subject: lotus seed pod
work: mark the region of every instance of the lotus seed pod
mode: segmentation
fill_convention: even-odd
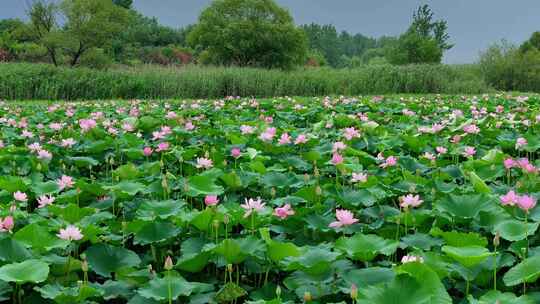
[[[227,271],[230,273],[234,272],[233,271],[233,265],[231,264],[227,264]]]
[[[316,194],[317,196],[321,196],[322,192],[322,190],[320,186],[318,185],[315,190],[316,190]]]
[[[230,219],[228,214],[225,214],[223,220],[223,221],[225,225],[229,224]]]
[[[307,303],[312,301],[312,296],[310,292],[309,291],[305,291],[307,292],[304,292],[304,302]]]
[[[81,264],[81,268],[83,272],[88,272],[89,268],[88,269],[88,264],[86,260],[87,259],[83,259],[83,260]]]

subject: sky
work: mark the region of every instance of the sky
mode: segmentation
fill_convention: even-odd
[[[406,30],[411,21],[413,11],[420,5],[429,3],[435,14],[435,18],[447,20],[453,48],[445,53],[444,63],[471,63],[477,60],[479,53],[490,45],[503,39],[518,44],[527,39],[535,31],[540,30],[540,0],[426,0],[422,1],[412,0],[275,0],[281,5],[289,10],[298,24],[312,23],[333,24],[339,30],[346,30],[351,33],[358,33],[375,38],[385,35],[398,35]],[[209,4],[211,0],[134,0],[134,7],[145,15],[157,17],[160,22],[169,26],[177,27],[195,23],[201,10]],[[28,0],[0,0],[0,18],[24,17]]]

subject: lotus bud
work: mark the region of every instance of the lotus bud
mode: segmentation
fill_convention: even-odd
[[[43,170],[42,169],[41,163],[39,163],[36,165],[36,169],[39,171]]]
[[[309,182],[310,178],[310,177],[306,172],[304,175],[304,182],[307,183]]]
[[[358,297],[358,289],[356,285],[354,284],[352,284],[350,294],[352,300],[356,300]]]
[[[322,194],[322,190],[320,186],[318,185],[315,190],[317,196],[321,196]]]
[[[15,212],[17,208],[18,207],[14,204],[13,203],[10,207],[10,209],[9,209],[11,213]]]
[[[493,245],[496,247],[498,247],[500,243],[500,235],[499,231],[497,231],[493,239]]]
[[[167,256],[164,263],[164,269],[169,271],[170,270],[173,268],[173,264],[172,260],[170,256]]]
[[[227,271],[230,273],[234,272],[233,271],[233,265],[231,264],[227,264]]]
[[[82,263],[81,264],[81,268],[83,272],[88,272],[89,268],[88,267],[88,262],[85,260],[87,259],[83,259]]]
[[[279,299],[281,295],[281,289],[279,285],[276,287],[276,292],[275,290],[277,298]]]
[[[187,179],[184,183],[184,192],[188,192],[189,190],[189,185]]]
[[[223,220],[223,221],[225,225],[229,224],[230,219],[228,214],[225,214]]]
[[[315,167],[314,170],[314,175],[315,177],[319,177],[320,176],[319,171],[317,167]]]
[[[161,183],[162,188],[166,190],[166,191],[168,190],[168,186],[167,177],[168,176],[164,175],[163,176]]]
[[[209,152],[207,151],[205,151],[204,156],[205,158],[209,158]]]
[[[213,220],[213,224],[212,222],[214,229],[217,229],[215,230],[219,229],[219,220]]]
[[[271,196],[274,197],[276,196],[276,191],[275,187],[272,187],[271,190]]]
[[[226,159],[223,160],[223,165],[226,166],[227,166],[228,163]]]
[[[307,303],[312,301],[312,296],[310,292],[309,291],[305,291],[307,292],[304,292],[304,302]]]

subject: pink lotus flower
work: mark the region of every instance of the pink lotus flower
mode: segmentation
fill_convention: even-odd
[[[25,138],[29,138],[33,137],[33,133],[29,131],[25,130],[23,130],[21,134],[21,136]]]
[[[329,227],[334,228],[338,228],[351,225],[359,221],[355,218],[354,217],[353,213],[347,210],[340,209],[336,209],[336,217],[337,221],[330,223]]]
[[[427,159],[433,161],[437,160],[436,159],[435,155],[433,155],[433,154],[429,152],[425,152],[422,156]]]
[[[353,140],[351,139],[356,138],[360,137],[360,133],[353,127],[349,127],[351,128],[346,128],[344,131],[344,137],[348,140]]]
[[[177,114],[173,111],[169,111],[166,115],[165,117],[168,119],[175,119],[177,118]]]
[[[148,147],[144,147],[143,152],[144,156],[148,157],[151,156],[152,152],[153,154],[153,150],[152,148],[147,146]]]
[[[14,220],[12,216],[8,216],[3,219],[3,221],[0,217],[0,232],[5,231],[12,231],[12,230],[14,226]]]
[[[334,152],[331,160],[332,164],[337,165],[342,164],[344,159],[343,158],[339,153],[335,152],[335,154]]]
[[[68,225],[65,229],[60,229],[59,234],[57,234],[58,237],[64,240],[71,241],[75,240],[76,241],[83,239],[83,235],[78,227],[72,225]]]
[[[197,127],[190,121],[188,121],[184,126],[184,127],[187,131],[191,131],[195,129]]]
[[[33,151],[31,152],[36,152],[42,149],[41,145],[37,142],[36,142],[34,143],[33,143],[29,145],[28,146],[29,150]]]
[[[459,135],[454,135],[450,141],[452,143],[456,144],[460,142],[461,140],[461,136]]]
[[[436,150],[439,155],[442,155],[447,153],[447,148],[441,146],[438,146],[437,148],[436,146]]]
[[[261,202],[263,201],[259,198],[255,199],[257,200],[251,199],[252,198],[248,199],[246,197],[244,204],[241,204],[241,207],[246,211],[244,215],[244,219],[245,218],[251,215],[254,211],[259,213],[263,211],[266,204]]]
[[[510,190],[506,195],[500,196],[500,200],[502,205],[514,206],[517,202],[518,204],[518,198],[519,198],[513,190]]]
[[[423,202],[423,200],[421,200],[419,195],[415,195],[409,194],[408,195],[400,197],[400,205],[401,207],[406,209],[410,207],[416,207],[420,206]]]
[[[516,140],[515,148],[518,149],[522,148],[523,147],[528,144],[527,140],[525,138],[521,137]]]
[[[338,141],[333,144],[333,148],[332,150],[334,153],[346,149],[347,145],[342,142]]]
[[[55,200],[55,199],[53,196],[49,195],[43,195],[37,198],[38,205],[38,208],[43,208],[47,206],[52,204]]]
[[[463,131],[468,134],[478,134],[480,132],[480,128],[473,124],[469,125],[467,125],[463,127]]]
[[[97,125],[96,121],[92,119],[82,119],[79,121],[79,125],[83,132],[86,132],[96,127]]]
[[[384,163],[383,163],[379,165],[381,168],[385,168],[395,166],[397,163],[397,158],[393,156],[389,156],[391,157],[386,158]]]
[[[241,156],[241,152],[240,148],[232,148],[231,151],[231,156],[236,159],[237,159]]]
[[[49,126],[49,128],[55,131],[61,130],[63,128],[63,124],[59,123],[50,123]]]
[[[364,183],[366,182],[368,177],[367,174],[363,173],[364,172],[357,173],[353,172],[351,182],[354,183],[359,182]]]
[[[60,144],[62,147],[66,147],[70,148],[77,143],[76,142],[73,138],[68,138],[66,139],[62,139],[61,144]]]
[[[284,219],[285,219],[289,216],[296,214],[290,205],[291,204],[286,204],[286,205],[274,209],[274,215],[278,217],[283,220]]]
[[[74,183],[73,178],[69,176],[64,175],[63,174],[61,178],[57,180],[57,185],[58,185],[60,190],[64,190],[64,189],[73,187]]]
[[[425,260],[421,257],[417,256],[413,256],[406,255],[402,257],[401,262],[403,264],[412,262],[416,262],[423,263],[424,261]]]
[[[260,134],[259,138],[263,141],[267,142],[272,141],[276,133],[276,128],[272,127],[268,128],[264,131],[264,132]]]
[[[196,159],[197,163],[196,166],[197,168],[201,168],[208,169],[213,167],[213,161],[210,159],[202,157],[203,158],[198,158]]]
[[[295,140],[294,144],[297,145],[301,144],[305,144],[307,142],[307,138],[306,135],[302,134],[299,134]]]
[[[283,133],[280,138],[278,142],[278,144],[283,145],[290,144],[291,142],[291,138],[288,133]]]
[[[255,131],[254,127],[246,125],[242,125],[240,128],[241,133],[244,135],[249,134],[253,134]]]
[[[25,202],[28,200],[27,194],[19,191],[15,191],[17,192],[13,193],[13,196],[16,201]]]
[[[467,146],[466,148],[465,146],[465,149],[463,153],[463,156],[468,157],[473,157],[476,153],[476,151],[474,147]]]
[[[166,151],[168,150],[170,145],[169,144],[168,142],[163,142],[159,143],[156,150],[154,151],[159,152]]]
[[[207,195],[205,198],[205,204],[208,206],[216,206],[219,202],[219,200],[217,196],[215,195]]]
[[[38,155],[37,157],[42,160],[49,161],[52,159],[52,154],[46,150],[40,150],[38,151]]]
[[[503,163],[505,168],[508,169],[510,169],[516,166],[517,164],[512,158],[508,158],[506,159],[505,159]]]
[[[524,196],[519,196],[517,202],[518,207],[525,211],[527,214],[531,208],[532,210],[536,205],[536,200],[534,197],[526,195],[522,195]]]
[[[133,132],[135,129],[133,125],[129,123],[128,124],[127,122],[122,124],[122,130],[126,132]]]

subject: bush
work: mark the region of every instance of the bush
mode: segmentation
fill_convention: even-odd
[[[109,55],[105,53],[103,49],[92,49],[86,53],[82,56],[80,62],[80,66],[92,68],[97,69],[106,69],[113,65],[113,59]]]
[[[487,83],[500,90],[513,91],[529,91],[540,92],[540,51],[535,48],[531,48],[527,51],[523,52],[513,45],[504,41],[500,43],[493,45],[481,54],[479,63],[483,75]]]
[[[7,63],[0,65],[0,96],[6,99],[69,99],[158,98],[220,98],[226,96],[253,96],[257,97],[290,96],[356,95],[365,94],[418,93],[482,93],[489,90],[473,66],[423,65],[396,66],[382,65],[338,70],[327,68],[300,69],[292,71],[270,70],[251,68],[236,68],[188,66],[181,69],[149,66],[102,71],[84,68],[65,68],[42,64],[29,64]]]

